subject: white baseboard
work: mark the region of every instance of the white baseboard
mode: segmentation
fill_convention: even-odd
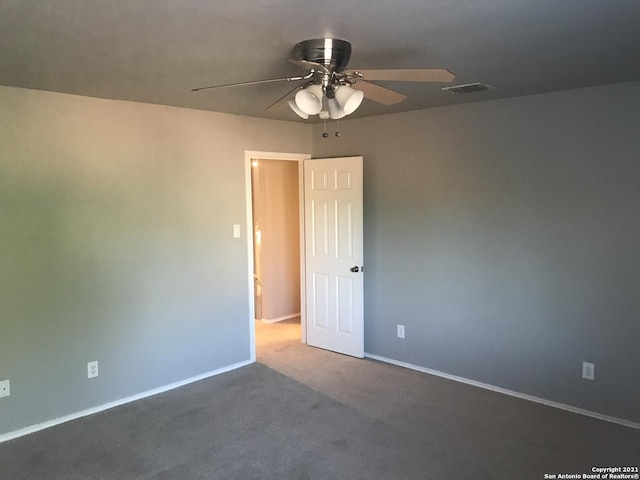
[[[461,377],[400,361],[364,352],[366,357],[375,360],[395,365],[440,377],[507,395],[575,413],[636,429],[640,429],[640,423],[606,415],[572,406],[529,395]]]
[[[294,318],[301,316],[301,312],[297,312],[299,313],[296,313],[280,317],[273,319],[261,319],[261,322],[266,324],[270,324],[275,323]]]
[[[4,442],[48,428],[60,424],[100,412],[128,403],[139,400],[175,389],[197,381],[221,374],[254,363],[253,361],[247,360],[212,371],[184,380],[150,390],[122,399],[111,402],[50,420],[14,431],[0,435],[0,443]]]

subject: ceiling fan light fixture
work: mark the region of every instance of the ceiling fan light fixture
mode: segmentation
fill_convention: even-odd
[[[346,85],[341,85],[335,88],[335,98],[338,104],[344,112],[344,115],[348,115],[354,112],[359,107],[362,102],[364,97],[364,91],[354,89]]]
[[[293,111],[299,116],[304,119],[308,119],[309,115],[304,112],[299,108],[298,107],[293,99],[288,101],[288,104]]]
[[[314,115],[319,113],[322,109],[322,105],[323,91],[320,85],[314,84],[298,91],[295,96],[295,103],[301,111],[308,115]]]

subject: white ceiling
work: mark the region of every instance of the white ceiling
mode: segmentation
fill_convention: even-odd
[[[179,0],[0,0],[0,85],[177,106],[296,121],[303,121],[287,108],[268,112],[264,109],[292,88],[290,82],[194,92],[193,87],[281,77],[305,73],[285,60],[294,44],[308,38],[333,37],[351,41],[353,49],[349,68],[447,68],[458,75],[453,84],[483,82],[495,86],[495,90],[457,97],[441,91],[442,84],[376,82],[407,95],[405,102],[387,108],[366,99],[352,118],[469,102],[592,86],[640,79],[640,0]]]

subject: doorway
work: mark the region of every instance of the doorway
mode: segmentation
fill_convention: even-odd
[[[247,238],[249,245],[251,325],[251,344],[252,360],[256,361],[256,328],[260,329],[261,340],[271,323],[275,328],[271,331],[282,330],[283,326],[296,322],[296,335],[301,342],[305,343],[304,292],[304,243],[302,231],[303,221],[302,183],[303,161],[309,159],[311,155],[246,151],[245,156],[247,203]]]
[[[254,294],[255,318],[266,324],[270,324],[289,320],[300,317],[300,262],[298,166],[296,162],[262,159],[252,159],[252,195],[254,258]]]
[[[256,331],[255,327],[256,303],[256,271],[254,267],[254,233],[260,236],[260,224],[254,225],[251,172],[253,160],[294,160],[298,163],[299,247],[300,337],[302,342],[316,347],[360,358],[364,357],[363,269],[363,156],[316,159],[309,163],[310,156],[305,155],[267,154],[259,152],[245,152],[247,205],[247,237],[249,274],[250,312],[250,344],[252,360],[256,360]],[[264,297],[266,292],[263,275],[259,293]],[[264,302],[260,302],[260,316],[265,318]],[[266,251],[263,244],[262,255]]]

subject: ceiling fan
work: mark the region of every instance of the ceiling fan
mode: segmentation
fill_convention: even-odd
[[[369,82],[369,80],[376,81],[445,82],[452,82],[456,75],[445,69],[346,69],[351,53],[351,43],[345,40],[329,38],[303,40],[294,46],[291,57],[288,61],[304,69],[308,73],[304,75],[194,88],[193,92],[209,89],[244,86],[278,82],[302,82],[282,97],[269,106],[267,110],[275,108],[288,99],[293,92],[297,90],[295,97],[287,102],[294,112],[304,119],[317,114],[322,119],[338,119],[356,111],[365,96],[371,100],[384,105],[391,105],[402,102],[407,96]],[[351,87],[357,84],[357,89]]]

